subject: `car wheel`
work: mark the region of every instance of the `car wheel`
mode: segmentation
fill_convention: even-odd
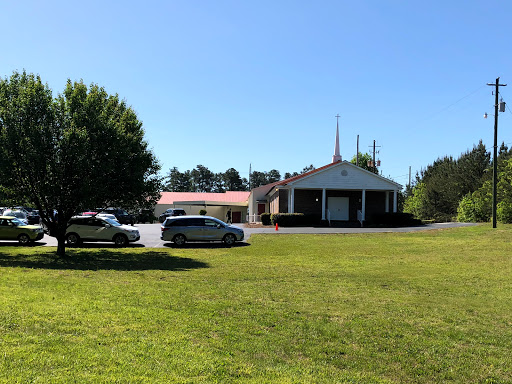
[[[128,240],[126,236],[121,234],[119,234],[115,236],[113,240],[116,246],[120,247],[124,247],[128,244]]]
[[[69,246],[77,246],[79,245],[81,241],[79,235],[75,233],[69,233],[66,237],[66,241]]]
[[[30,241],[30,237],[26,234],[20,234],[18,237],[18,239],[19,243],[25,245],[29,243]]]
[[[226,234],[223,239],[223,241],[226,245],[230,246],[234,244],[236,241],[236,237],[232,234]]]
[[[187,241],[185,236],[181,234],[178,234],[174,236],[173,241],[176,245],[181,246],[185,244],[186,242]]]

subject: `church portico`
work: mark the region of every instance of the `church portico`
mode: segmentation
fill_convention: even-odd
[[[376,214],[380,214],[391,211],[396,212],[396,207],[394,199],[395,196],[392,190],[383,191],[379,190],[353,190],[331,189],[324,188],[320,189],[282,188],[277,188],[272,194],[270,208],[270,213],[300,213],[317,216],[323,220],[332,221],[364,221]]]

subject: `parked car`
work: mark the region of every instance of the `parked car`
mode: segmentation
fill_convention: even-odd
[[[95,242],[99,241],[114,242],[116,246],[120,247],[125,246],[130,242],[134,242],[140,240],[140,235],[138,230],[129,226],[120,224],[118,221],[107,218],[100,217],[80,216],[75,216],[69,221],[66,233],[66,240],[68,245],[75,246],[83,242]]]
[[[121,224],[129,224],[133,226],[136,222],[136,220],[135,216],[122,209],[116,208],[106,208],[108,209],[101,210],[101,212],[99,213],[106,214],[113,214]]]
[[[0,240],[18,240],[20,244],[27,244],[30,242],[41,240],[44,236],[44,233],[42,227],[35,225],[29,225],[24,222],[13,216],[7,216],[3,215],[5,216],[0,216]]]
[[[178,208],[169,208],[163,213],[159,216],[159,222],[162,223],[164,222],[167,217],[177,216],[181,216],[186,215],[186,213],[184,209]]]
[[[21,210],[7,209],[2,213],[4,217],[5,216],[9,216],[18,218],[19,220],[28,225],[29,224],[28,222],[27,213]]]
[[[117,221],[118,221],[115,215],[111,214],[99,213],[101,214],[97,214],[96,217],[101,217],[111,219]]]
[[[91,211],[86,211],[79,214],[82,216],[96,216],[98,213],[99,212]]]
[[[27,217],[28,224],[35,225],[39,225],[41,220],[40,219],[39,211],[38,210],[31,207],[21,206],[19,207],[14,207],[15,210],[17,210],[21,211],[25,213]]]
[[[188,241],[222,241],[227,245],[232,245],[237,241],[242,241],[244,238],[244,232],[242,228],[227,224],[216,218],[208,216],[195,216],[177,216],[167,217],[161,227],[161,240],[174,242],[176,245],[180,246],[184,244]]]
[[[148,222],[149,223],[153,223],[156,219],[155,214],[154,216],[153,210],[149,209],[140,209],[137,218],[137,222],[140,223],[144,223]]]

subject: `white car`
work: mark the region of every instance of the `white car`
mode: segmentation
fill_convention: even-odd
[[[73,246],[79,245],[82,242],[114,242],[116,246],[122,247],[127,245],[130,242],[134,242],[140,240],[140,235],[138,229],[127,225],[121,225],[118,221],[103,217],[79,216],[75,216],[69,221],[66,233],[66,240],[68,245]]]

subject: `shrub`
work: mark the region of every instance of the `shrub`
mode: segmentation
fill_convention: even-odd
[[[277,213],[271,215],[271,220],[273,225],[277,224],[280,226],[286,227],[309,226],[319,226],[323,224],[321,219],[321,215],[314,214],[292,213]]]
[[[265,225],[271,225],[271,214],[269,213],[262,213],[260,216],[262,224]]]
[[[207,213],[207,211],[203,209],[202,208],[199,212],[200,215],[206,215]]]
[[[501,202],[497,204],[497,210],[496,214],[497,216],[497,220],[502,223],[512,223],[512,204],[511,202],[507,200],[508,201],[501,201]]]

